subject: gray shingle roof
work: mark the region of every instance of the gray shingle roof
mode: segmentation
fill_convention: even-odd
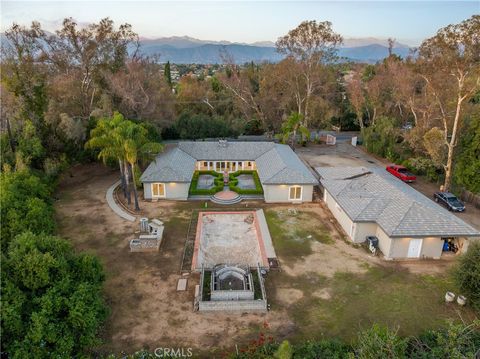
[[[141,182],[190,182],[195,168],[195,159],[177,148],[172,148],[163,153],[159,154],[153,162],[149,165],[140,178]]]
[[[316,178],[292,150],[289,146],[266,142],[228,142],[225,147],[216,142],[180,142],[177,147],[157,156],[156,160],[150,164],[141,177],[141,182],[190,182],[195,170],[195,160],[220,161],[224,160],[239,161],[256,161],[257,169],[262,184],[318,184]]]
[[[204,141],[206,142],[179,142],[178,148],[191,156],[197,160],[209,160],[213,161],[230,160],[234,161],[249,160],[254,160],[266,152],[274,148],[275,144],[272,142],[227,142],[225,147],[222,147],[219,142]]]
[[[315,168],[321,177],[320,181],[323,185],[352,220],[359,222],[376,222],[391,237],[427,236],[469,236],[473,237],[480,236],[480,232],[422,194],[393,176],[381,168],[350,167],[340,168],[324,168]],[[353,178],[351,177],[361,174],[365,175]]]
[[[285,145],[275,144],[274,148],[262,155],[256,159],[257,170],[261,181],[264,184],[318,184],[317,180],[305,165],[292,150],[289,146]]]

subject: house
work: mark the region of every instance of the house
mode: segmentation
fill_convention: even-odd
[[[242,170],[256,171],[263,189],[263,194],[265,202],[284,202],[299,203],[312,201],[313,187],[319,183],[315,177],[289,146],[270,142],[235,142],[220,141],[216,142],[180,142],[175,146],[160,154],[156,158],[148,167],[140,178],[144,188],[144,199],[149,200],[158,200],[162,199],[177,200],[187,200],[189,196],[189,189],[195,171],[214,171],[220,173],[230,173]]]
[[[442,256],[445,242],[453,243],[458,248],[460,253],[466,251],[470,242],[480,237],[480,232],[428,198],[381,168],[346,167],[342,168],[323,168],[315,168],[319,175],[324,201],[338,222],[353,242],[358,243],[364,242],[367,236],[376,236],[379,241],[379,248],[387,259],[416,258],[433,258],[437,259]]]

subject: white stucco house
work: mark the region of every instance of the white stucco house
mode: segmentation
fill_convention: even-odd
[[[189,190],[193,175],[196,170],[207,170],[222,173],[228,173],[240,170],[253,170],[257,172],[264,192],[264,201],[269,202],[299,203],[312,201],[313,187],[318,184],[318,180],[289,146],[270,142],[237,142],[217,141],[193,142],[180,142],[157,156],[143,173],[140,179],[144,189],[144,199],[149,200],[189,200]]]
[[[466,251],[471,241],[480,239],[480,232],[447,210],[381,168],[347,167],[315,168],[320,176],[320,182],[323,193],[323,200],[333,215],[351,240],[356,243],[364,242],[367,236],[376,236],[379,241],[379,248],[384,255],[386,259],[429,258],[439,259],[442,255],[445,241],[453,241],[458,248],[460,253]]]

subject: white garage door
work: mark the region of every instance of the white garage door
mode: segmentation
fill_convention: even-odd
[[[409,258],[419,258],[420,256],[422,245],[423,239],[419,238],[421,239],[410,239],[407,256]]]

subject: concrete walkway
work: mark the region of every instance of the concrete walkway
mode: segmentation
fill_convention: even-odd
[[[106,193],[106,199],[109,206],[117,215],[131,222],[135,222],[136,218],[123,210],[120,206],[118,206],[114,199],[113,195],[115,188],[119,185],[120,185],[120,180],[116,181],[113,185],[109,187]]]

